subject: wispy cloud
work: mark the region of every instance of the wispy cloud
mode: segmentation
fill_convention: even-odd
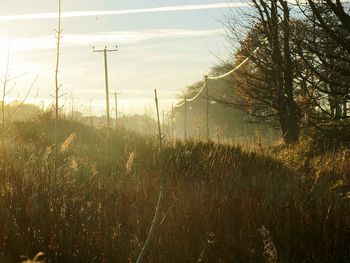
[[[142,13],[154,13],[163,12],[186,11],[214,9],[231,8],[246,7],[250,5],[250,2],[231,2],[207,4],[187,5],[176,6],[158,7],[153,8],[133,9],[127,9],[104,11],[85,11],[63,12],[61,17],[66,18],[83,17],[117,15],[137,14]],[[0,22],[10,21],[25,20],[49,19],[53,19],[57,17],[57,13],[36,13],[32,14],[12,15],[0,15]]]
[[[211,36],[219,35],[224,33],[224,29],[202,30],[165,29],[160,30],[129,31],[110,32],[90,34],[68,34],[63,36],[62,41],[62,45],[66,47],[77,46],[81,46],[104,45],[110,43],[137,43],[143,41],[158,39],[177,38],[193,38]],[[27,50],[48,49],[52,49],[56,48],[56,40],[54,36],[41,36],[37,37],[17,38],[10,40],[11,50]],[[8,50],[8,39],[0,39],[0,50]]]

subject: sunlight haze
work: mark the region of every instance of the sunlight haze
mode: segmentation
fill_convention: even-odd
[[[228,7],[246,7],[248,2],[240,1],[233,3],[206,1],[169,1],[139,1],[130,3],[129,1],[62,1],[63,35],[61,51],[60,82],[64,96],[61,100],[62,105],[73,97],[78,109],[84,113],[91,100],[94,114],[100,115],[104,114],[104,100],[105,96],[103,58],[102,54],[92,53],[92,47],[102,48],[106,45],[110,48],[118,47],[118,52],[110,53],[108,57],[110,92],[123,90],[123,94],[120,98],[121,111],[125,114],[136,112],[142,113],[145,108],[153,108],[153,89],[158,89],[161,107],[167,109],[177,98],[183,88],[202,78],[210,68],[219,62],[217,55],[221,53],[227,54],[224,24],[220,22],[222,15]],[[7,53],[9,49],[10,73],[13,77],[27,72],[27,75],[17,79],[16,85],[8,96],[7,101],[19,100],[24,96],[35,77],[39,76],[27,99],[28,102],[41,103],[47,106],[52,102],[51,94],[53,93],[56,46],[55,32],[57,7],[54,1],[37,0],[23,3],[16,0],[3,4],[0,16],[0,71],[3,76],[6,69]]]

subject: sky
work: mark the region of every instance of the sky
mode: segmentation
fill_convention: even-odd
[[[223,23],[225,13],[236,8],[247,8],[247,0],[241,0],[228,2],[211,0],[139,0],[135,1],[95,0],[62,0],[62,24],[63,34],[61,50],[60,79],[62,97],[60,101],[65,110],[70,109],[73,103],[76,109],[88,114],[103,115],[105,107],[105,93],[103,53],[92,53],[93,46],[100,50],[106,46],[112,49],[118,46],[118,51],[108,53],[109,91],[123,92],[119,97],[119,110],[124,114],[154,112],[154,89],[158,90],[161,109],[169,110],[172,102],[178,101],[178,96],[185,87],[203,78],[209,71],[211,67],[219,63],[219,56],[228,57],[231,51],[228,44]],[[0,76],[4,78],[8,56],[10,73],[14,80],[10,83],[6,101],[22,100],[36,78],[36,80],[27,98],[27,102],[45,105],[51,104],[54,91],[54,77],[56,49],[55,30],[57,22],[57,2],[53,0],[13,0],[1,2],[0,21]],[[110,103],[114,105],[112,98]]]

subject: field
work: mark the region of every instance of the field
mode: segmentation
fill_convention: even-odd
[[[228,1],[89,1],[39,0],[33,1],[5,0],[1,2],[0,19],[0,263],[91,263],[183,263],[213,263],[242,262],[267,263],[350,262],[350,1],[315,0],[301,1],[276,0]]]
[[[56,179],[53,172],[54,152],[52,146],[54,122],[45,116],[34,121],[14,123],[11,128],[0,171],[0,230],[0,262],[15,262],[22,253],[31,257],[40,251],[45,251],[50,262],[135,262],[143,246],[153,219],[158,197],[161,177],[164,181],[164,198],[160,205],[161,223],[146,259],[147,262],[350,262],[350,197],[349,190],[350,169],[348,162],[350,155],[348,148],[340,148],[336,151],[314,154],[305,147],[262,149],[258,152],[246,151],[237,146],[219,145],[212,143],[178,143],[174,146],[168,144],[159,152],[156,138],[144,137],[119,129],[108,132],[68,121],[60,121],[59,129],[60,145],[58,174]]]

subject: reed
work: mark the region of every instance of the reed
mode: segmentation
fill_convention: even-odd
[[[311,157],[307,165],[301,165],[296,169],[286,161],[286,153],[277,158],[272,153],[245,151],[238,147],[208,143],[190,143],[164,144],[164,150],[159,154],[157,138],[142,137],[122,129],[114,130],[108,140],[103,131],[62,120],[58,135],[60,146],[75,132],[74,138],[65,151],[59,152],[56,192],[50,179],[54,172],[51,164],[54,157],[52,131],[54,127],[52,120],[42,120],[15,124],[22,129],[11,128],[12,139],[8,141],[8,157],[0,172],[0,262],[15,262],[20,254],[33,255],[38,251],[45,251],[51,262],[135,262],[145,241],[154,216],[154,210],[157,205],[160,178],[164,175],[164,193],[160,211],[161,224],[145,259],[146,262],[265,262],[264,255],[266,249],[257,231],[263,225],[268,231],[277,252],[279,262],[346,262],[349,258],[350,215],[349,188],[350,169],[347,164],[349,155],[347,149],[327,155]],[[105,153],[105,141],[110,146]]]

